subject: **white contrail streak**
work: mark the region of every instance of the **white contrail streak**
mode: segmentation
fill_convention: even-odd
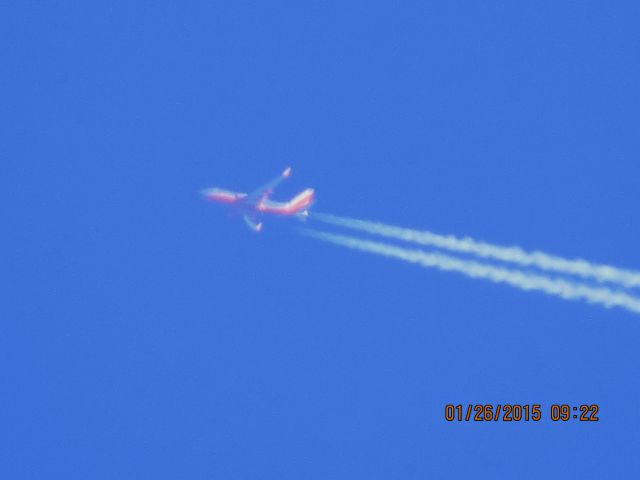
[[[539,291],[568,300],[583,300],[593,304],[598,304],[608,307],[619,307],[624,308],[632,312],[640,314],[640,298],[624,293],[601,287],[594,287],[561,279],[550,278],[542,275],[485,264],[470,260],[464,260],[438,253],[400,247],[374,241],[364,240],[354,237],[307,229],[302,229],[301,233],[314,238],[349,248],[398,259],[425,267],[461,273],[469,277],[485,279],[495,283],[504,283],[528,291]]]
[[[327,214],[313,213],[312,217],[323,222],[386,237],[462,253],[472,254],[482,258],[493,259],[529,267],[535,267],[543,270],[572,275],[601,282],[613,283],[629,288],[640,286],[640,272],[622,269],[611,266],[591,263],[585,260],[579,259],[571,260],[537,251],[527,252],[518,247],[506,247],[478,241],[467,237],[461,238],[449,235],[441,235],[430,232],[392,226],[381,223],[342,217]]]

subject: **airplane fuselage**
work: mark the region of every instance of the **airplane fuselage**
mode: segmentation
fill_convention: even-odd
[[[287,216],[295,215],[306,209],[313,203],[314,197],[314,190],[310,188],[302,192],[288,202],[281,202],[273,201],[267,198],[261,198],[255,202],[247,202],[247,193],[236,192],[215,188],[207,189],[204,194],[206,198],[217,203],[232,204],[245,209],[252,210],[263,213]]]
[[[243,211],[246,223],[254,230],[260,231],[262,224],[257,222],[257,217],[266,214],[285,216],[297,216],[303,219],[308,215],[308,208],[313,204],[315,193],[311,187],[303,191],[287,202],[280,202],[269,199],[274,187],[282,180],[289,177],[291,169],[287,168],[281,175],[262,188],[250,194],[217,188],[209,188],[202,192],[207,199],[215,202],[234,206]]]

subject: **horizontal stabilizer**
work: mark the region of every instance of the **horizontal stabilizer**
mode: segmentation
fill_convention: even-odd
[[[244,216],[243,214],[243,218],[245,222],[252,230],[256,232],[260,232],[262,229],[262,222],[256,222],[255,219],[254,219],[249,216],[245,214]]]

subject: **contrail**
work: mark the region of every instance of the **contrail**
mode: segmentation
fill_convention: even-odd
[[[449,235],[441,235],[430,232],[392,226],[386,224],[319,213],[313,213],[312,217],[323,222],[386,237],[462,253],[472,254],[482,258],[493,259],[528,267],[534,267],[544,270],[573,275],[602,282],[614,283],[629,288],[640,286],[640,272],[622,269],[611,266],[591,263],[585,260],[579,259],[571,260],[537,251],[527,252],[518,247],[506,247],[478,241],[467,237],[461,238]]]
[[[301,233],[314,238],[349,248],[376,254],[418,264],[424,267],[458,272],[472,278],[481,278],[496,283],[504,283],[528,291],[539,291],[568,300],[583,300],[589,303],[602,305],[606,307],[619,307],[624,308],[632,312],[640,314],[640,298],[624,293],[601,287],[594,287],[562,279],[556,279],[537,274],[480,263],[476,261],[464,260],[438,253],[400,247],[374,241],[360,239],[356,237],[335,234],[309,229],[300,229]]]

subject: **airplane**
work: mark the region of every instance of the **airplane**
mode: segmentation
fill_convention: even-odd
[[[263,223],[258,220],[264,214],[270,214],[284,216],[294,216],[304,221],[309,215],[309,208],[314,201],[315,191],[311,188],[306,189],[287,202],[278,202],[270,199],[275,187],[291,175],[291,167],[287,167],[279,176],[252,192],[246,193],[235,192],[218,188],[209,188],[202,191],[206,199],[220,203],[232,205],[242,212],[245,223],[253,230],[259,233],[262,229]]]

